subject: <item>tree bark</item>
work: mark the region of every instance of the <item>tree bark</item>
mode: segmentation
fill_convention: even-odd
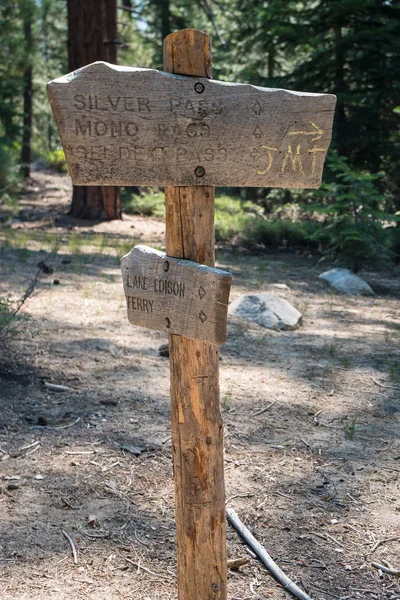
[[[22,137],[21,160],[21,172],[25,180],[30,176],[31,150],[32,120],[32,112],[33,108],[32,97],[32,63],[33,41],[32,30],[33,10],[33,6],[27,6],[24,18],[24,33],[26,49],[26,56],[25,60],[27,64],[23,76],[23,128]]]
[[[337,144],[338,151],[340,155],[350,156],[351,147],[348,141],[347,129],[347,120],[345,110],[345,103],[343,97],[347,89],[345,77],[345,70],[344,66],[345,60],[345,56],[342,43],[342,27],[338,24],[334,24],[335,48],[335,92],[337,95],[337,102],[335,120],[336,120]]]
[[[117,17],[116,0],[67,0],[68,12],[68,56],[69,70],[73,71],[83,66],[99,60],[117,64]],[[75,217],[92,220],[112,220],[121,218],[120,191],[118,187],[110,186],[74,186],[70,214]]]
[[[223,447],[223,430],[219,402],[219,361],[218,348],[212,344],[175,335],[170,335],[171,413],[174,466],[178,569],[178,600],[226,600],[227,584],[225,506]],[[210,266],[214,266],[214,187],[166,187],[166,249],[168,255],[184,258]],[[211,45],[209,36],[192,28],[171,34],[164,42],[164,71],[202,77],[211,77]]]
[[[161,16],[161,31],[163,41],[171,32],[171,27],[170,20],[171,22],[170,5],[170,0],[160,0]]]

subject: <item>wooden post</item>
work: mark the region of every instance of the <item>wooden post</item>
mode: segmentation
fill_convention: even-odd
[[[223,432],[219,401],[219,359],[217,346],[198,340],[192,340],[176,335],[170,335],[171,405],[172,435],[174,462],[179,600],[223,600],[227,598],[225,503],[223,448]],[[210,266],[214,266],[214,187],[166,187],[166,250],[168,255],[187,259]],[[211,78],[211,43],[209,35],[193,29],[186,29],[169,35],[164,42],[164,70],[173,73]],[[208,166],[199,164],[196,170],[200,176]]]

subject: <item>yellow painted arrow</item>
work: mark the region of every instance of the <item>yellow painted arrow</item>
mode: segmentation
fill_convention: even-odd
[[[307,132],[305,131],[301,131],[289,132],[289,135],[303,135],[310,136],[310,135],[314,136],[311,141],[315,141],[319,140],[322,136],[324,132],[324,131],[314,123],[311,120],[310,122],[314,129],[314,131]]]

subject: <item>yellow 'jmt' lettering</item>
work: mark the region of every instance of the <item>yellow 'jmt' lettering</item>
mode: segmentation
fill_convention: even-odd
[[[303,130],[292,131],[287,135],[294,136],[302,136],[310,137],[313,144],[313,148],[306,150],[304,137],[302,143],[288,144],[287,148],[282,160],[280,171],[283,174],[289,170],[300,175],[306,175],[303,164],[303,160],[306,160],[306,169],[309,170],[309,160],[306,159],[308,152],[311,157],[311,173],[314,174],[317,168],[317,153],[326,152],[326,149],[315,146],[315,142],[321,138],[324,132],[318,125],[311,121],[311,131]],[[268,151],[266,156],[267,164],[264,170],[253,169],[259,175],[265,175],[270,171],[273,165],[275,155],[272,153],[276,152],[280,153],[279,148],[263,145],[259,147]],[[262,153],[260,149],[255,149],[254,152],[256,160],[262,159]],[[254,137],[259,137],[257,128],[253,132]]]
[[[315,171],[316,165],[316,153],[319,152],[324,152],[327,150],[325,149],[319,148],[315,148],[315,147],[310,150],[307,151],[311,154],[312,154],[312,173],[316,172]]]
[[[279,152],[279,150],[278,149],[273,147],[261,146],[263,148],[267,150],[268,152],[268,156],[269,162],[265,170],[261,171],[259,171],[255,169],[254,170],[257,174],[262,175],[266,174],[271,168],[273,160],[273,158],[272,151],[276,151]]]
[[[281,172],[284,173],[289,159],[291,161],[291,165],[292,171],[296,172],[298,167],[299,172],[304,173],[300,152],[300,145],[297,145],[295,153],[293,153],[291,145],[289,145],[281,168]]]

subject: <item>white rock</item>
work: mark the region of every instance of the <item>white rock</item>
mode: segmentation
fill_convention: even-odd
[[[274,284],[270,284],[270,288],[271,287],[282,290],[286,291],[290,291],[289,285],[288,287],[287,284],[280,283],[276,283]]]
[[[257,294],[251,294],[240,297],[229,305],[228,314],[239,317],[258,324],[265,328],[277,330],[292,330],[296,329],[302,325],[302,314],[296,309],[286,300],[278,296],[264,292]]]
[[[351,295],[375,295],[371,287],[362,279],[348,269],[342,268],[333,268],[319,275],[319,278],[327,282],[335,289],[340,292]]]

